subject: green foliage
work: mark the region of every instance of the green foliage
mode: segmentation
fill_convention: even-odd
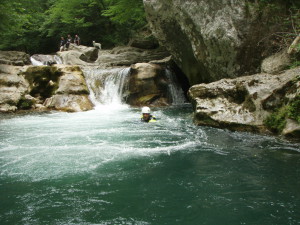
[[[17,105],[18,109],[21,109],[26,110],[31,109],[34,103],[34,101],[30,99],[26,99],[25,97],[22,97],[19,101]]]
[[[286,124],[286,119],[288,118],[293,119],[299,122],[300,124],[300,95],[298,95],[286,105],[280,108],[273,113],[269,116],[268,116],[264,122],[265,126],[274,132],[279,133],[283,130]]]
[[[291,69],[298,67],[300,67],[300,61],[296,60],[293,62],[292,63],[289,67]]]
[[[299,95],[294,99],[293,100],[289,105],[288,108],[288,117],[297,121],[300,123],[300,95]]]
[[[14,50],[25,51],[30,54],[39,53],[51,53],[57,51],[59,45],[60,37],[63,36],[79,34],[83,45],[91,46],[93,40],[101,42],[104,48],[127,43],[134,30],[138,29],[146,24],[142,0],[30,0],[1,0],[0,9],[0,36],[1,40],[0,45],[0,50]]]
[[[108,9],[104,10],[102,14],[102,15],[110,17],[112,21],[122,25],[129,25],[133,27],[134,28],[140,28],[146,24],[145,12],[144,11],[143,1],[141,0],[105,0],[106,4],[108,5]]]

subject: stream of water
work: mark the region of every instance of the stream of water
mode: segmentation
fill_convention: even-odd
[[[130,107],[121,103],[99,104],[93,111],[74,113],[55,112],[8,115],[0,115],[0,224],[105,224],[130,224],[134,225],[157,224],[233,225],[238,224],[269,225],[279,225],[300,224],[300,149],[299,144],[287,142],[273,137],[195,126],[192,122],[192,108],[188,103],[165,108],[153,108],[153,114],[158,118],[158,122],[149,124],[140,122],[140,109]]]

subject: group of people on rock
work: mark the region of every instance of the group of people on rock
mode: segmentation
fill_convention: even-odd
[[[74,40],[73,39],[70,34],[69,34],[66,39],[63,37],[61,37],[59,49],[60,49],[60,51],[68,50],[71,43],[73,43],[77,45],[78,47],[80,44],[80,39],[78,35],[76,33]]]

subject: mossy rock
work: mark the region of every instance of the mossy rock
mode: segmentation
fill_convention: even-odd
[[[285,129],[287,117],[296,121],[300,124],[300,95],[298,95],[287,104],[278,109],[266,118],[264,122],[265,126],[273,132],[277,133],[281,133],[284,128]]]
[[[25,110],[31,109],[32,107],[35,103],[36,102],[32,99],[28,99],[24,97],[22,97],[19,101],[17,105],[18,109]]]
[[[25,73],[25,77],[29,82],[31,89],[30,95],[34,96],[38,96],[38,95],[45,99],[53,95],[57,89],[58,87],[58,79],[61,75],[63,73],[56,68],[57,67],[43,66],[38,66],[34,67],[29,67]]]

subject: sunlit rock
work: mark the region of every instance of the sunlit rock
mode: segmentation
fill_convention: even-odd
[[[12,65],[19,66],[29,65],[31,64],[30,60],[30,56],[24,52],[14,51],[0,51],[0,64]]]
[[[17,110],[19,101],[21,100],[22,96],[23,96],[27,93],[29,88],[29,84],[25,79],[19,72],[21,67],[6,65],[0,65],[0,112],[9,112]]]
[[[93,106],[92,102],[88,99],[89,92],[82,72],[79,66],[67,66],[61,65],[57,67],[57,69],[61,75],[57,82],[57,87],[58,87],[55,91],[53,96],[47,98],[44,104],[46,107],[58,110],[73,112],[92,110]]]

